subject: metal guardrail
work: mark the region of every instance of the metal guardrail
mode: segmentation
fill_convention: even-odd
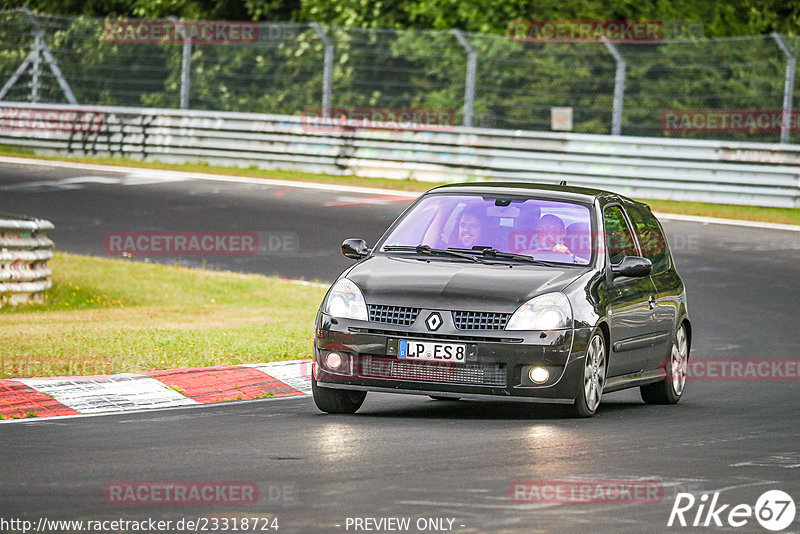
[[[310,117],[187,110],[7,103],[0,105],[0,144],[27,147],[40,154],[111,155],[168,162],[205,162],[216,165],[298,170],[307,172],[434,181],[506,180],[553,183],[565,180],[571,184],[613,190],[633,197],[781,207],[800,207],[800,145],[750,143],[519,131],[456,127],[432,127],[352,122],[322,124]]]
[[[44,302],[44,292],[52,286],[50,278],[52,271],[47,265],[47,261],[53,257],[52,249],[54,242],[46,235],[55,227],[50,221],[0,213],[0,307],[30,302],[40,303]]]

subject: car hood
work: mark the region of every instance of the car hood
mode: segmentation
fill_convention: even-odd
[[[368,304],[377,304],[420,307],[430,309],[459,309],[471,311],[513,312],[523,303],[535,296],[549,292],[562,290],[588,269],[584,267],[555,267],[504,263],[488,264],[432,259],[429,263],[423,260],[393,256],[371,256],[345,272],[345,276],[359,286]]]

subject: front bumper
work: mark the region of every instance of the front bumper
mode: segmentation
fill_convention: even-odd
[[[496,399],[538,402],[572,403],[583,383],[583,361],[592,329],[585,328],[548,331],[458,330],[448,319],[435,333],[424,329],[364,321],[337,319],[320,312],[317,318],[314,347],[314,377],[321,387],[418,394],[481,399]],[[466,364],[412,361],[398,358],[399,340],[438,342],[463,344],[466,348]],[[529,366],[544,366],[550,373],[550,379],[542,385],[535,385],[528,377]],[[333,351],[343,356],[344,364],[336,371],[326,366],[325,355]]]

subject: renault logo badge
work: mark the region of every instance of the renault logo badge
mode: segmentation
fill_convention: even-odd
[[[443,321],[440,314],[437,312],[432,312],[428,317],[425,322],[429,330],[434,331],[438,329],[442,325]]]

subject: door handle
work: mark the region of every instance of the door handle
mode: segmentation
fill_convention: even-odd
[[[650,295],[648,301],[650,311],[651,310],[655,308],[655,299],[653,295]]]

